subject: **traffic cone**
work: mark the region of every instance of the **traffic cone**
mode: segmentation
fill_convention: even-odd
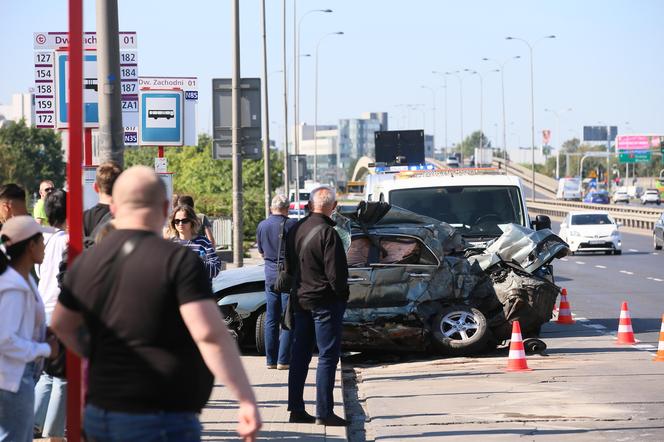
[[[659,338],[658,348],[656,356],[653,360],[654,361],[660,362],[664,362],[664,314],[662,317],[662,323],[660,331]]]
[[[515,320],[513,323],[513,328],[511,338],[508,361],[508,365],[505,371],[532,371],[527,365],[524,346],[522,339],[520,326],[519,322]]]
[[[570,305],[567,299],[567,291],[563,288],[561,293],[561,297],[559,306],[558,311],[558,318],[556,323],[561,324],[574,324],[575,320],[572,318],[571,309]]]
[[[630,345],[636,343],[632,327],[630,314],[628,309],[627,302],[623,301],[621,308],[618,331],[617,340],[616,344],[626,344]]]

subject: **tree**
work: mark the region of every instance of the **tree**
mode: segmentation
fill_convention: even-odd
[[[63,157],[60,134],[50,129],[43,129],[34,127],[28,127],[23,119],[17,123],[11,122],[0,129],[0,183],[14,182],[25,188],[27,193],[32,193],[38,191],[39,183],[46,179],[53,181],[56,187],[63,187],[65,180],[65,165]]]
[[[480,147],[480,131],[474,131],[471,135],[467,136],[458,148],[465,158],[475,154],[473,150]],[[481,135],[483,143],[481,144],[486,148],[491,148],[491,143],[486,136],[482,133]]]

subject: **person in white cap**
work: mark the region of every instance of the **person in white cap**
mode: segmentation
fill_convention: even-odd
[[[16,216],[8,220],[2,227],[0,238],[2,249],[0,253],[0,310],[2,317],[0,324],[0,441],[15,441],[20,442],[32,440],[35,379],[40,375],[43,358],[57,355],[57,345],[54,337],[46,338],[46,327],[44,305],[38,292],[37,285],[30,273],[35,264],[40,264],[44,258],[44,243],[42,227],[30,216]]]

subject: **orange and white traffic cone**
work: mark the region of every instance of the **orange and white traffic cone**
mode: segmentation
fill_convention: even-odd
[[[531,371],[527,364],[520,326],[519,321],[514,321],[509,351],[508,364],[506,371]]]
[[[654,361],[660,362],[664,362],[664,314],[662,317],[662,322],[660,331],[659,338],[658,348],[656,356],[653,360]]]
[[[621,308],[618,331],[617,340],[616,344],[625,344],[629,345],[637,343],[636,342],[633,331],[631,322],[631,318],[626,301],[623,301]]]
[[[558,306],[555,305],[555,301],[553,311],[552,313],[557,315],[559,313],[559,309]],[[566,288],[562,288],[561,293],[561,300],[563,295],[567,296],[567,292]]]
[[[560,302],[558,312],[558,318],[556,323],[561,324],[574,324],[575,322],[572,316],[571,311],[571,307],[568,301],[567,297],[567,293],[566,289],[562,289]]]

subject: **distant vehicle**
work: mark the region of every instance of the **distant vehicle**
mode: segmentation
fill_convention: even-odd
[[[613,198],[613,203],[616,204],[620,202],[627,203],[631,202],[630,201],[630,196],[627,191],[628,190],[622,189],[620,189],[615,191],[612,198]]]
[[[582,201],[582,195],[581,178],[560,178],[558,185],[558,188],[556,196],[557,199],[568,200],[573,200]]]
[[[655,250],[661,250],[664,245],[664,211],[658,219],[655,224],[653,230],[653,246]]]
[[[571,211],[566,217],[560,227],[559,235],[569,246],[572,253],[585,252],[602,252],[619,255],[622,253],[621,235],[619,230],[620,224],[616,222],[607,212],[593,211]]]
[[[586,203],[609,204],[609,196],[608,192],[604,190],[598,191],[591,191],[584,197],[583,202]]]
[[[459,168],[460,166],[460,164],[458,158],[455,156],[449,156],[446,160],[446,166],[450,168]]]
[[[641,202],[643,205],[648,204],[655,204],[659,205],[661,204],[661,200],[659,191],[656,189],[648,189],[641,197]]]
[[[158,119],[163,118],[167,119],[174,118],[175,114],[173,110],[162,110],[155,109],[151,110],[148,110],[148,118]]]
[[[322,184],[307,180],[304,185],[305,188],[299,189],[299,194],[296,200],[295,189],[290,189],[289,196],[290,205],[289,208],[289,217],[298,219],[302,218],[308,214],[308,204],[311,190],[322,185]]]

